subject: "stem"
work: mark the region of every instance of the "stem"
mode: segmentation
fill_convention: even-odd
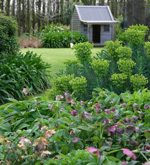
[[[144,154],[140,151],[140,154],[144,157],[147,162],[149,161]]]

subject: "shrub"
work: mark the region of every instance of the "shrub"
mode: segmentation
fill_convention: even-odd
[[[107,74],[109,66],[109,64],[108,60],[105,60],[101,59],[103,60],[98,59],[94,59],[91,64],[92,68],[97,75],[101,77],[105,77]]]
[[[119,71],[127,75],[127,76],[131,76],[133,67],[136,65],[133,60],[129,59],[119,59],[118,63],[117,61]]]
[[[107,51],[109,56],[113,59],[117,58],[118,56],[117,48],[121,47],[121,42],[119,41],[114,41],[116,42],[110,41],[106,41],[106,49]]]
[[[129,29],[131,28],[127,29],[125,32],[127,37],[128,42],[134,47],[140,47],[143,43],[144,45],[145,38],[145,34],[146,36],[145,32],[139,30]]]
[[[144,35],[148,34],[149,30],[148,26],[142,25],[139,24],[138,26],[137,24],[135,25],[129,26],[129,29],[131,29],[139,31],[142,31],[146,34]]]
[[[128,47],[119,47],[119,49],[118,47],[116,51],[117,53],[119,58],[131,58],[132,54],[132,49]]]
[[[78,99],[83,99],[86,92],[87,82],[86,78],[82,76],[80,77],[75,77],[74,79],[70,80],[69,84],[70,84],[73,90],[73,92],[75,95],[75,97],[76,95]]]
[[[31,89],[31,93],[35,94],[40,92],[44,89],[48,88],[49,86],[49,75],[47,71],[48,68],[50,68],[50,65],[42,61],[41,57],[34,53],[29,51],[24,55],[20,53],[9,59],[3,59],[0,64],[0,91],[2,95],[0,97],[0,104],[4,103],[8,101],[7,98],[9,97],[19,99],[23,99],[23,94],[22,89],[26,87],[28,87]]]
[[[9,55],[9,56],[13,55],[17,53],[19,49],[19,42],[17,36],[17,27],[18,29],[16,21],[9,17],[4,16],[0,16],[0,58],[5,58],[1,56]]]
[[[60,77],[56,78],[53,82],[53,83],[55,87],[58,91],[66,92],[70,92],[71,94],[72,90],[72,87],[69,82],[74,78],[74,75],[63,75]]]
[[[79,43],[74,45],[73,47],[75,50],[75,55],[80,62],[82,63],[86,62],[90,62],[91,61],[91,57],[92,51],[91,50],[93,47],[93,45],[87,42],[83,43]]]
[[[116,74],[116,73],[112,75],[111,76],[110,80],[112,81],[114,85],[118,87],[118,88],[123,87],[123,84],[124,86],[126,79],[127,81],[127,75],[123,73],[119,74]]]
[[[42,47],[47,48],[66,48],[70,47],[70,43],[72,42],[74,44],[81,42],[86,42],[87,40],[87,39],[84,35],[79,33],[80,32],[70,32],[70,31],[67,27],[60,24],[54,25],[56,24],[52,24],[48,26],[47,26],[44,31],[43,31],[41,35]]]
[[[147,86],[148,82],[147,78],[142,75],[134,74],[136,75],[132,75],[130,78],[130,82],[132,83],[134,91],[135,90],[136,91],[140,89],[143,89],[145,86],[146,84]]]
[[[145,48],[147,52],[147,56],[150,57],[150,42],[145,42],[144,48]]]

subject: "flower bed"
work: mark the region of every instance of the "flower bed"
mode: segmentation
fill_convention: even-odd
[[[103,164],[141,164],[149,161],[150,156],[149,155],[150,144],[149,115],[150,91],[143,90],[132,94],[126,92],[120,95],[107,91],[102,91],[101,89],[97,89],[93,94],[93,98],[89,101],[77,101],[67,93],[56,96],[56,101],[44,100],[39,97],[37,97],[29,101],[19,101],[10,99],[12,102],[0,108],[1,117],[0,132],[0,151],[1,149],[0,159],[4,164],[9,163],[44,164],[86,164],[92,165]],[[23,92],[28,95],[28,90],[24,88]]]

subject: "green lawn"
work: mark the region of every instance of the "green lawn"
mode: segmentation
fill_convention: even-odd
[[[29,50],[34,52],[41,56],[43,60],[51,64],[51,75],[54,76],[55,76],[55,72],[56,74],[59,70],[64,68],[64,62],[67,60],[75,60],[76,58],[74,54],[74,50],[73,50],[70,48],[52,48],[48,49],[42,48],[30,48],[28,49],[21,49],[21,52],[24,53]],[[93,48],[92,51],[92,56],[95,56],[97,52],[101,51],[102,48]]]

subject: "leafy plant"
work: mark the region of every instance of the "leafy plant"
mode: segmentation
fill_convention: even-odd
[[[131,76],[132,72],[132,68],[136,65],[133,60],[129,59],[119,59],[118,63],[117,61],[119,71],[127,75],[128,77]]]
[[[86,62],[90,62],[91,60],[91,54],[92,54],[91,50],[93,47],[93,45],[87,42],[83,43],[79,43],[74,45],[73,47],[75,50],[75,55],[80,62],[82,63]]]
[[[73,92],[78,98],[82,98],[83,100],[83,97],[85,94],[86,93],[87,81],[85,77],[81,76],[82,77],[76,77],[73,79],[69,81],[69,83],[71,86],[73,90]]]
[[[70,43],[77,44],[75,43],[86,42],[87,40],[87,38],[82,34],[78,32],[70,32],[69,28],[66,26],[59,24],[51,24],[47,26],[46,26],[45,30],[43,30],[42,34],[41,32],[42,47],[47,48],[66,48],[70,47]]]
[[[145,86],[146,84],[147,86],[148,82],[147,78],[142,75],[134,74],[136,75],[132,75],[130,78],[130,82],[132,83],[134,91],[135,90],[136,91],[140,89],[143,89]]]
[[[97,75],[101,77],[105,77],[107,74],[109,66],[109,61],[105,60],[101,59],[103,60],[98,59],[94,59],[91,64],[92,67],[94,71]]]
[[[116,42],[110,41],[106,41],[106,49],[108,53],[109,56],[113,59],[117,58],[119,54],[117,51],[117,47],[118,48],[122,46],[120,41],[114,41]]]
[[[7,57],[5,56],[9,56],[8,59],[11,56],[16,54],[19,50],[19,41],[17,35],[17,31],[18,29],[17,24],[15,20],[9,17],[3,16],[1,14],[0,19],[0,59],[5,58]]]
[[[29,51],[24,55],[20,53],[8,59],[7,58],[3,59],[1,63],[0,64],[0,89],[1,93],[0,100],[0,104],[4,103],[8,101],[7,98],[23,99],[24,95],[23,97],[22,87],[28,87],[31,89],[31,93],[35,94],[40,92],[44,89],[48,88],[50,79],[49,74],[47,70],[48,69],[50,68],[50,65],[42,61],[41,57],[34,53]]]
[[[116,51],[118,55],[119,58],[131,58],[132,54],[132,49],[128,47],[119,47]]]

